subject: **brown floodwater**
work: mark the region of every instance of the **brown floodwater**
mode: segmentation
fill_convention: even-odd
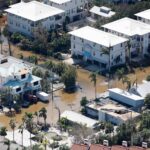
[[[89,78],[90,72],[86,70],[82,69],[77,69],[78,77],[77,81],[82,89],[83,90],[79,89],[74,93],[66,93],[62,90],[58,91],[54,93],[54,101],[51,101],[51,97],[50,99],[50,103],[46,104],[40,103],[40,102],[34,105],[33,105],[26,109],[23,109],[21,114],[17,114],[15,117],[16,121],[17,121],[17,125],[21,124],[22,118],[25,112],[30,112],[34,113],[35,111],[39,111],[42,107],[46,107],[48,113],[47,118],[47,122],[55,124],[57,122],[58,118],[58,112],[55,108],[55,105],[57,105],[62,113],[65,110],[72,110],[79,111],[80,109],[80,101],[83,96],[85,96],[89,99],[95,98],[94,97],[94,88],[92,83],[91,83]],[[134,74],[130,74],[128,75],[131,80],[133,81],[137,78],[139,84],[149,73],[150,75],[150,67],[146,67],[148,68],[144,68],[144,70],[136,69]],[[106,78],[102,76],[99,75],[97,81],[97,92],[98,94],[103,92],[107,90],[108,85],[106,84],[105,83]],[[20,51],[18,48],[14,47],[13,48],[13,52],[15,57],[18,57],[18,54],[21,53],[26,57],[33,55],[32,52],[26,51]],[[4,125],[5,126],[9,129],[10,129],[9,124],[9,122],[11,118],[4,115],[0,115],[0,124]],[[117,87],[124,88],[121,82],[116,79],[111,82],[111,87]],[[42,117],[40,120],[42,121]]]

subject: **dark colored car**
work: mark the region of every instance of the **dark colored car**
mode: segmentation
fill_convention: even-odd
[[[24,101],[21,106],[24,108],[28,108],[30,104],[30,102],[28,101]]]

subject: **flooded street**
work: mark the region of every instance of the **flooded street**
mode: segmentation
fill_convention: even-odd
[[[57,122],[58,118],[58,110],[54,107],[57,105],[62,113],[65,110],[72,110],[79,111],[80,107],[80,102],[81,98],[85,96],[89,99],[95,98],[94,97],[94,88],[92,83],[91,83],[89,78],[90,72],[86,70],[82,69],[77,69],[78,77],[77,81],[80,86],[83,89],[79,89],[74,93],[68,94],[70,93],[66,93],[62,90],[55,92],[54,93],[54,101],[51,101],[51,95],[50,98],[50,103],[48,104],[46,104],[38,102],[37,104],[33,105],[26,109],[23,109],[21,114],[16,115],[15,117],[18,125],[21,123],[22,119],[23,116],[25,112],[30,112],[34,113],[35,111],[39,111],[42,107],[46,107],[47,111],[48,111],[47,120],[48,123],[52,123],[54,124]],[[136,78],[137,76],[138,82],[139,83],[141,83],[144,78],[146,78],[147,75],[150,74],[150,67],[146,68],[144,68],[144,70],[137,69],[135,70],[135,74],[130,74],[128,75],[131,80],[134,81]],[[99,94],[105,91],[106,91],[108,86],[105,81],[107,79],[104,77],[99,75],[97,81],[97,93]],[[26,51],[21,51],[17,48],[15,47],[13,47],[13,53],[15,57],[18,57],[18,53],[22,53],[24,57],[29,57],[27,56],[33,55],[32,52]],[[11,118],[4,115],[0,115],[0,124],[4,125],[5,126],[9,129],[9,122]],[[114,87],[119,87],[123,88],[123,86],[121,82],[117,80],[111,82],[111,86]],[[39,120],[43,121],[43,117]]]

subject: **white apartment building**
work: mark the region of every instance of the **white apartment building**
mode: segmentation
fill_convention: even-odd
[[[119,125],[128,121],[131,119],[134,119],[140,116],[140,113],[135,112],[121,105],[117,104],[110,103],[103,105],[101,105],[93,103],[86,106],[86,111],[88,115],[99,120],[100,121],[105,121],[113,123],[111,124]]]
[[[136,16],[138,21],[141,21],[145,23],[150,24],[150,9],[143,11],[136,14],[134,15]]]
[[[65,11],[65,18],[68,17],[70,21],[75,21],[83,17],[85,12],[85,8],[87,8],[88,2],[88,0],[43,0],[45,4],[48,4],[54,7],[61,9]]]
[[[103,25],[104,30],[108,32],[119,36],[122,37],[129,39],[130,51],[130,56],[128,50],[126,54],[128,57],[131,56],[131,58],[138,56],[144,56],[144,54],[148,54],[148,50],[150,45],[150,25],[144,23],[136,20],[125,17],[125,18],[120,19],[110,23]],[[128,48],[129,50],[129,45]]]
[[[88,26],[85,27],[81,28],[74,31],[68,33],[71,35],[71,49],[72,55],[73,55],[77,56],[85,61],[89,61],[93,63],[98,65],[100,68],[100,70],[104,69],[108,69],[110,67],[120,65],[126,63],[125,54],[126,45],[128,40],[125,38],[119,37],[115,35],[96,29]]]
[[[40,26],[49,31],[49,30],[53,29],[58,25],[62,23],[63,21],[62,15],[64,14],[64,11],[60,9],[35,1],[30,1],[32,2],[24,3],[26,2],[22,2],[9,6],[11,7],[5,10],[7,13],[7,17],[8,27],[9,31],[14,32],[19,32],[26,35],[31,36],[33,36],[34,32],[35,30],[36,32],[36,28]]]
[[[15,58],[10,56],[4,57],[6,56],[0,55],[0,87],[3,88],[10,88],[11,92],[13,95],[17,94],[21,94],[29,91],[30,92],[35,92],[41,89],[41,83],[40,85],[41,78],[37,77],[33,75],[32,74],[32,67],[21,60]]]

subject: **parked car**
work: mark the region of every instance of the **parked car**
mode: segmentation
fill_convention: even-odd
[[[32,103],[37,103],[37,96],[36,95],[28,94],[28,100]]]
[[[49,102],[49,94],[48,94],[44,92],[40,91],[36,93],[37,98],[41,101],[44,102]]]
[[[30,104],[30,102],[28,101],[24,101],[21,106],[24,108],[28,108]]]

